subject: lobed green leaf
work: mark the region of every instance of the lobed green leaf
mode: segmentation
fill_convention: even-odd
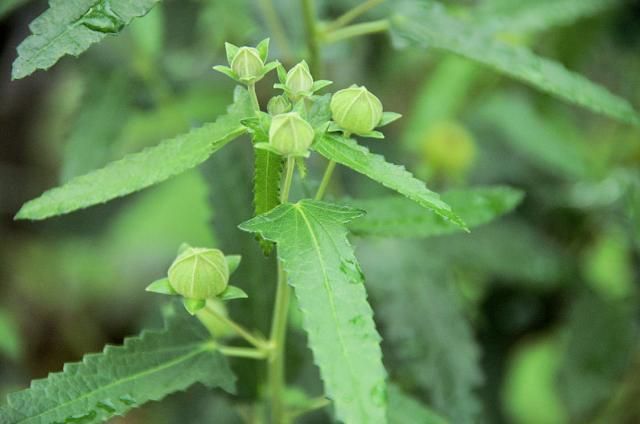
[[[209,334],[199,322],[176,310],[166,320],[165,328],[160,331],[144,331],[140,336],[126,339],[123,346],[107,346],[102,353],[85,355],[82,362],[66,364],[62,372],[50,374],[46,379],[33,381],[30,388],[9,395],[7,405],[0,410],[0,422],[19,424],[68,423],[72,422],[95,423],[120,415],[149,401],[156,401],[173,392],[181,391],[198,382],[212,388],[221,387],[228,391],[234,391],[235,379],[224,356],[217,352]]]
[[[93,44],[100,41],[107,35],[119,32],[135,18],[144,16],[161,0],[50,0],[49,9],[29,24],[32,34],[23,41],[17,48],[18,56],[13,64],[12,79],[19,79],[29,75],[39,69],[47,69],[54,65],[62,56],[69,55],[78,56],[86,50]]]
[[[360,216],[362,212],[354,209],[311,200],[303,200],[295,204],[282,204],[268,213],[254,218],[240,225],[241,229],[259,234],[277,243],[279,258],[283,261],[289,284],[293,286],[303,317],[303,325],[308,334],[310,346],[324,382],[326,394],[334,401],[338,419],[348,423],[386,423],[386,373],[382,364],[382,356],[379,344],[380,338],[376,330],[363,282],[363,277],[351,246],[346,237],[347,231],[345,224]]]
[[[348,200],[349,205],[364,210],[368,213],[363,217],[349,224],[349,228],[355,235],[364,236],[411,238],[426,237],[461,232],[460,227],[436,214],[430,212],[405,198],[397,196],[378,198]],[[443,193],[442,197],[459,215],[470,228],[476,227],[487,223],[498,217],[511,211],[520,203],[523,197],[523,192],[509,187],[495,186],[451,191]]]
[[[550,94],[593,111],[633,125],[640,125],[640,116],[630,103],[580,75],[566,69],[563,65],[536,55],[526,48],[513,46],[496,39],[491,32],[464,22],[448,14],[443,6],[433,3],[421,4],[410,2],[409,10],[395,15],[392,19],[393,33],[399,46],[410,44],[428,48],[434,48],[450,52],[483,64]]]
[[[229,142],[245,132],[245,128],[240,124],[240,120],[252,114],[247,93],[243,91],[228,113],[220,117],[213,123],[209,123],[188,133],[163,142],[158,145],[127,156],[100,169],[72,179],[63,186],[49,190],[39,197],[26,203],[16,215],[16,219],[28,219],[37,220],[67,213],[111,200],[142,189],[165,180],[192,168],[207,160],[210,156]]]
[[[360,145],[354,140],[334,135],[326,135],[319,138],[312,148],[325,157],[350,168],[409,198],[424,207],[430,209],[439,215],[466,230],[467,228],[463,220],[452,211],[450,206],[440,199],[438,194],[428,189],[424,183],[417,179],[408,171],[404,167],[387,162],[383,156],[371,153],[367,148]]]

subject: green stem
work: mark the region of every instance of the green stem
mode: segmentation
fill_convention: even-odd
[[[286,337],[287,318],[291,293],[291,289],[287,282],[287,277],[282,262],[278,260],[278,276],[276,297],[270,339],[270,343],[273,349],[269,358],[268,367],[268,377],[270,389],[271,403],[271,423],[285,423],[284,392],[285,383],[284,362],[284,356]],[[281,195],[281,203],[286,203],[288,199],[295,167],[295,160],[292,156],[287,159],[285,179],[282,186]]]
[[[336,30],[343,27],[351,22],[358,17],[362,15],[371,9],[377,6],[386,0],[368,0],[364,2],[348,11],[339,17],[334,21],[326,28],[327,32]]]
[[[212,316],[216,319],[222,322],[232,329],[239,335],[259,350],[264,351],[269,351],[269,346],[265,342],[259,339],[254,336],[246,329],[239,324],[224,315],[219,313],[212,308],[208,304],[203,310]]]
[[[261,10],[264,16],[266,23],[276,42],[282,51],[285,62],[289,62],[293,61],[293,55],[292,50],[285,32],[284,27],[280,18],[278,15],[272,0],[259,0],[258,3]]]
[[[334,170],[336,166],[336,162],[334,160],[330,160],[327,166],[319,187],[313,200],[321,200],[323,197],[331,179]]]
[[[256,349],[250,348],[234,347],[230,346],[218,346],[216,349],[226,356],[246,358],[255,359],[264,359],[268,357],[268,353],[263,350]]]
[[[320,50],[318,32],[318,26],[315,13],[315,5],[313,0],[302,0],[303,15],[306,35],[306,42],[308,50],[308,60],[311,73],[316,79],[322,77],[322,72],[320,58]]]
[[[351,25],[331,32],[325,33],[322,39],[324,43],[328,44],[347,39],[364,35],[381,32],[386,32],[390,27],[390,23],[386,18],[381,20],[373,21],[364,23]]]
[[[255,83],[250,83],[252,84],[248,84],[248,89],[251,99],[253,107],[255,111],[260,111],[260,107],[257,96],[255,87]]]

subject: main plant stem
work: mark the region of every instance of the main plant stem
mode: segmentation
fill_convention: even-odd
[[[314,77],[319,78],[322,74],[320,55],[320,49],[318,35],[318,26],[315,11],[315,5],[313,0],[302,0],[303,15],[306,35],[306,42],[309,56],[308,59],[310,70]]]
[[[286,273],[284,269],[282,261],[278,260],[278,272],[277,288],[272,325],[271,330],[270,341],[272,348],[271,355],[268,362],[268,374],[271,402],[271,424],[280,424],[284,423],[285,410],[284,405],[284,392],[285,384],[284,361],[284,349],[286,341],[287,318],[291,293],[291,289],[288,284]],[[295,167],[295,158],[289,157],[286,164],[286,172],[284,181],[282,186],[280,198],[281,203],[286,203],[288,199]]]

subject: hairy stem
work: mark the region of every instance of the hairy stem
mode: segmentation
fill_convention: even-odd
[[[322,73],[320,58],[320,51],[318,35],[318,26],[315,11],[315,5],[313,0],[302,0],[302,5],[304,22],[306,34],[306,42],[308,50],[308,60],[311,73],[316,78],[321,77]]]
[[[252,103],[253,107],[255,111],[260,111],[260,107],[256,92],[255,85],[255,83],[250,83],[252,84],[248,84],[248,89]]]
[[[254,346],[259,350],[263,351],[267,351],[269,347],[265,342],[259,339],[253,335],[246,329],[239,324],[227,317],[220,313],[216,311],[208,305],[202,310],[212,316],[219,321],[222,322],[233,330],[237,334],[243,338],[249,343]]]
[[[334,160],[330,160],[327,166],[319,187],[313,200],[321,200],[323,197],[329,184],[333,174],[333,172],[336,166],[336,162]]]
[[[287,282],[287,277],[282,262],[278,260],[278,276],[276,297],[270,337],[270,342],[273,349],[269,358],[268,369],[268,376],[271,400],[271,423],[285,423],[284,397],[283,394],[285,386],[284,359],[286,336],[287,318],[291,293],[291,289]],[[292,156],[287,159],[285,178],[281,190],[281,203],[287,202],[291,186],[293,174],[295,167],[295,160]]]
[[[324,43],[328,44],[347,39],[364,35],[381,32],[386,32],[390,27],[389,20],[383,19],[381,20],[373,21],[364,23],[351,25],[331,32],[325,33],[322,39]]]
[[[262,350],[250,348],[237,347],[229,346],[218,346],[217,349],[223,354],[227,356],[254,359],[265,359],[268,355],[268,353]]]
[[[334,31],[338,29],[343,27],[351,22],[358,17],[362,15],[371,9],[383,3],[386,0],[368,0],[364,2],[346,12],[330,24],[326,29],[328,31]]]

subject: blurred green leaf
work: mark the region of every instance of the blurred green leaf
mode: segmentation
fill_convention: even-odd
[[[630,301],[613,301],[601,298],[592,294],[585,293],[576,300],[571,309],[566,328],[564,329],[565,341],[559,377],[558,378],[560,393],[570,414],[572,422],[583,422],[607,400],[611,397],[612,390],[616,387],[630,363],[638,346],[638,328],[637,314],[638,302],[634,299]]]
[[[388,414],[389,424],[445,424],[448,422],[438,415],[429,408],[402,392],[400,388],[393,384],[388,385]]]
[[[441,200],[438,194],[428,189],[424,183],[416,178],[402,166],[392,164],[386,161],[383,156],[371,153],[367,148],[360,145],[354,140],[336,136],[327,135],[318,139],[312,148],[325,157],[350,168],[405,196],[466,230],[466,224],[452,211],[450,206]]]
[[[19,79],[27,76],[39,69],[47,69],[54,65],[60,58],[68,54],[78,56],[93,44],[101,40],[108,34],[113,34],[119,32],[134,18],[144,16],[160,0],[79,0],[71,2],[67,0],[50,0],[50,8],[29,24],[32,35],[25,39],[18,47],[18,58],[13,62],[12,79]]]
[[[277,243],[279,259],[283,262],[289,283],[294,287],[299,306],[304,316],[304,326],[309,338],[309,344],[323,379],[327,396],[334,402],[338,419],[351,423],[386,422],[386,373],[382,364],[382,356],[379,345],[380,339],[373,320],[373,312],[368,304],[361,271],[348,240],[345,224],[361,215],[362,211],[309,200],[303,200],[295,204],[285,204],[240,225],[240,229],[261,234],[264,238]]]
[[[365,216],[350,223],[348,228],[356,235],[365,236],[415,238],[462,232],[461,228],[437,215],[426,210],[415,203],[403,197],[390,196],[381,198],[363,199],[355,199],[342,202],[356,208],[362,209],[367,212]],[[523,192],[509,187],[487,187],[462,190],[454,190],[443,193],[442,199],[453,208],[470,229],[485,224],[502,215],[511,211],[519,204],[523,197]]]
[[[437,122],[448,120],[455,116],[463,106],[474,82],[480,74],[480,67],[468,60],[456,57],[448,57],[440,62],[432,73],[417,90],[415,102],[407,118],[406,127],[402,140],[403,144],[412,149],[418,149],[422,146],[427,130]]]
[[[103,75],[93,77],[83,98],[79,112],[64,148],[63,166],[61,172],[61,181],[66,182],[72,178],[103,166],[108,161],[111,146],[122,129],[122,122],[126,120],[130,110],[129,106],[128,83],[123,74],[115,73],[105,80]],[[103,119],[106,115],[110,119]]]
[[[593,83],[584,77],[568,70],[559,63],[540,57],[523,47],[514,47],[495,39],[492,35],[483,31],[481,27],[475,27],[449,15],[443,6],[436,3],[421,4],[414,1],[408,1],[406,12],[399,12],[392,17],[393,33],[399,46],[414,45],[419,47],[441,49],[483,64],[495,70],[527,83],[543,91],[590,110],[633,125],[640,125],[640,116],[629,102],[611,93],[606,89]]]
[[[413,382],[427,393],[434,409],[454,422],[462,424],[477,422],[480,409],[480,402],[475,392],[484,379],[479,361],[479,351],[470,326],[462,312],[450,278],[437,260],[430,260],[430,246],[425,243],[388,241],[375,243],[369,241],[359,244],[357,250],[361,259],[382,325],[385,347],[392,352],[391,357],[395,359],[396,380]]]
[[[581,19],[596,15],[614,7],[623,5],[625,0],[519,0],[506,2],[494,1],[484,2],[474,17],[475,23],[494,33],[532,33],[545,31],[556,27],[569,25]]]
[[[197,320],[186,317],[184,313],[176,311],[167,320],[164,329],[159,331],[144,331],[140,336],[126,339],[123,346],[107,346],[102,353],[86,355],[82,362],[66,364],[62,372],[50,374],[46,379],[32,381],[31,388],[8,395],[8,405],[0,409],[0,419],[8,423],[99,422],[124,413],[149,401],[161,399],[172,392],[181,391],[198,382],[211,388],[220,387],[228,391],[234,390],[235,378],[227,364],[226,358],[217,352],[208,332]]]
[[[537,112],[525,98],[509,94],[500,94],[483,101],[477,112],[477,116],[504,135],[502,140],[524,155],[529,160],[559,176],[567,177],[575,180],[586,177],[590,169],[585,148],[576,140],[571,138],[554,126],[551,120]]]
[[[243,90],[242,95],[230,109],[228,113],[219,117],[216,122],[207,124],[186,134],[163,142],[158,145],[111,163],[103,168],[73,179],[63,186],[47,191],[40,197],[25,203],[16,216],[16,219],[41,219],[70,212],[107,201],[142,189],[197,166],[229,142],[246,131],[239,121],[251,114],[247,93]]]

